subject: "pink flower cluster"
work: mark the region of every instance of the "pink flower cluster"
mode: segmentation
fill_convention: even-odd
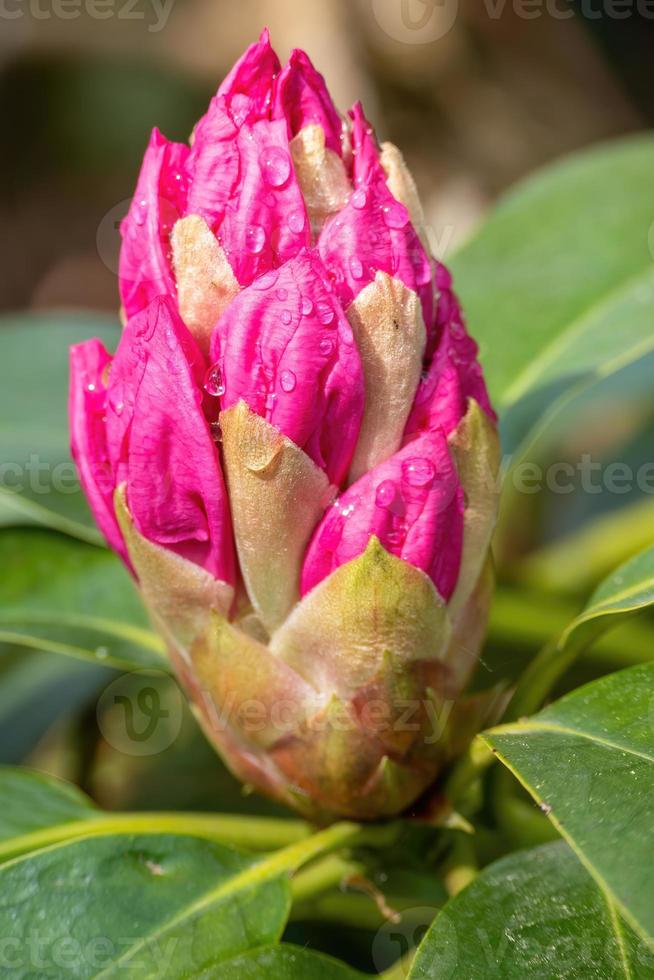
[[[473,399],[494,420],[473,340],[467,335],[448,271],[431,257],[409,199],[399,201],[392,169],[358,103],[345,122],[335,109],[323,79],[303,52],[295,51],[283,69],[265,31],[229,74],[194,131],[190,146],[171,142],[154,130],[129,212],[123,223],[119,286],[127,322],[114,358],[94,339],[72,349],[71,417],[73,451],[92,510],[111,547],[129,561],[114,510],[114,490],[124,484],[133,525],[147,540],[171,550],[235,587],[240,581],[220,439],[220,413],[242,402],[295,444],[326,474],[334,492],[309,541],[300,575],[299,594],[306,594],[338,567],[361,554],[374,534],[386,550],[426,572],[446,601],[456,587],[461,558],[465,502],[449,441]],[[422,332],[392,384],[402,387],[402,375],[416,377],[408,397],[394,408],[393,391],[376,391],[374,359],[357,329],[362,309],[371,310],[390,282],[404,293],[391,327],[402,332],[410,304]],[[384,422],[375,422],[384,398],[390,407]]]

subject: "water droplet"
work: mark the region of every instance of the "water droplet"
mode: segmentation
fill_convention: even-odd
[[[400,548],[405,541],[408,529],[408,525],[404,522],[399,522],[395,527],[386,534],[386,543],[395,548]]]
[[[435,475],[435,470],[431,461],[425,458],[413,458],[404,462],[402,468],[403,477],[409,485],[418,488],[428,487],[433,482]]]
[[[96,384],[91,382],[91,383],[87,384],[87,391],[91,393],[96,392],[97,388]]]
[[[280,381],[280,386],[284,392],[289,393],[295,389],[297,380],[295,374],[291,371],[286,369],[281,372]]]
[[[225,385],[221,369],[219,364],[214,364],[207,372],[204,382],[204,389],[210,397],[220,397],[225,394]]]
[[[266,291],[274,287],[279,277],[279,274],[277,270],[271,270],[253,281],[252,288],[261,291]]]
[[[282,187],[290,177],[291,171],[291,163],[288,155],[282,148],[272,146],[264,150],[259,159],[261,170],[264,178],[269,185],[276,188]]]
[[[95,649],[95,654],[98,659],[106,659],[109,655],[109,649],[105,646],[100,646]]]
[[[147,199],[143,199],[138,201],[138,205],[134,213],[134,218],[137,225],[141,226],[145,223],[147,216]]]
[[[351,201],[353,207],[358,210],[362,210],[366,207],[367,203],[367,193],[363,188],[359,188],[361,189],[356,190],[352,196]]]
[[[288,297],[288,290],[284,288],[281,288],[276,291],[277,298],[283,303]]]
[[[283,324],[288,325],[292,324],[292,313],[288,310],[284,310],[281,315],[281,320]]]
[[[304,231],[306,223],[304,211],[298,210],[291,213],[288,218],[288,226],[291,232],[295,234],[300,234]]]
[[[334,343],[331,338],[323,338],[319,344],[319,348],[320,352],[323,356],[328,357],[333,353],[334,349]]]
[[[309,297],[305,297],[302,301],[301,309],[303,316],[309,316],[313,313],[315,309],[313,301]]]
[[[392,480],[385,480],[377,487],[375,501],[377,506],[381,508],[387,509],[391,507],[395,500],[397,492],[397,488],[395,484]]]
[[[249,251],[254,254],[257,255],[262,252],[266,242],[266,233],[264,228],[259,225],[253,225],[248,228],[246,232],[246,246]]]
[[[362,279],[364,274],[364,270],[362,262],[356,257],[352,257],[349,262],[350,270],[352,277],[357,280]]]
[[[382,212],[384,221],[388,228],[397,230],[405,228],[409,220],[409,215],[407,210],[403,205],[398,202],[382,206]]]
[[[326,326],[331,324],[335,318],[335,313],[332,307],[327,302],[320,302],[317,307],[319,322]]]

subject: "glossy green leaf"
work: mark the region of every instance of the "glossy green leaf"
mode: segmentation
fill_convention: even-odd
[[[582,860],[603,890],[610,894],[626,918],[640,934],[654,939],[654,879],[651,873],[651,856],[654,850],[654,729],[652,723],[654,704],[654,663],[615,673],[574,691],[532,718],[493,729],[483,737],[527,789]]]
[[[654,546],[644,551],[621,566],[598,586],[583,611],[564,632],[560,645],[565,647],[572,644],[576,646],[585,645],[597,635],[618,624],[626,617],[642,611],[654,603]]]
[[[585,608],[556,639],[543,649],[527,668],[521,678],[505,718],[511,720],[530,714],[541,706],[556,684],[583,651],[610,629],[624,624],[632,616],[645,610],[654,603],[654,548],[650,548],[621,566],[598,586]],[[649,658],[654,656],[650,649]]]
[[[68,386],[68,346],[96,336],[110,349],[114,348],[121,332],[117,320],[95,314],[33,314],[0,317],[3,356],[0,365],[0,442],[3,448],[2,464],[0,468],[0,525],[34,524],[45,525],[86,540],[102,543],[101,537],[95,528],[79,486],[69,451],[69,430],[67,414]]]
[[[0,928],[3,979],[37,976],[80,978],[188,976],[210,964],[225,961],[251,948],[269,944],[278,940],[289,912],[289,884],[281,872],[266,874],[264,864],[233,848],[182,836],[124,834],[67,842],[0,866]]]
[[[129,575],[117,558],[107,550],[41,529],[6,529],[0,532],[0,566],[3,570],[0,586],[0,642],[68,655],[104,665],[127,669],[138,667],[165,667],[161,643],[149,628],[143,607]]]
[[[98,814],[89,798],[71,784],[45,774],[25,769],[0,767],[0,798],[3,802],[0,812],[0,841],[4,841],[54,825],[91,818]]]
[[[409,974],[409,980],[535,980],[646,980],[654,974],[654,953],[619,917],[615,909],[564,842],[556,842],[528,851],[516,852],[496,862],[480,874],[471,885],[450,901],[439,915],[421,943]]]
[[[363,974],[332,958],[298,947],[284,944],[249,952],[219,965],[219,974],[214,966],[197,974],[179,974],[179,980],[183,977],[189,980],[215,980],[219,976],[221,980],[365,980]]]
[[[470,243],[450,262],[472,333],[479,342],[485,370],[493,398],[502,415],[506,433],[505,450],[513,448],[541,418],[543,409],[594,381],[607,376],[653,349],[654,266],[651,251],[651,224],[654,213],[654,139],[641,137],[583,152],[531,178],[508,195]]]

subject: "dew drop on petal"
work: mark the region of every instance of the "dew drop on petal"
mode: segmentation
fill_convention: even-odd
[[[279,274],[277,270],[271,270],[254,280],[251,288],[260,291],[266,291],[274,287],[279,277]]]
[[[284,288],[281,288],[276,291],[276,295],[278,299],[282,302],[286,301],[288,297],[288,290]]]
[[[366,191],[362,187],[354,192],[351,198],[351,202],[353,207],[358,210],[362,210],[366,207],[367,203],[367,195]]]
[[[302,301],[301,309],[303,316],[309,316],[313,313],[315,308],[312,300],[308,297],[304,297]]]
[[[277,188],[282,187],[290,177],[291,171],[291,163],[288,154],[281,148],[272,146],[264,150],[259,159],[261,170],[265,181],[271,186]]]
[[[318,316],[320,323],[327,326],[333,322],[335,318],[335,313],[332,307],[328,303],[320,302],[317,307]]]
[[[246,247],[251,253],[257,255],[262,252],[266,242],[266,233],[264,228],[259,225],[251,225],[246,232]]]
[[[404,462],[402,468],[403,479],[411,486],[418,488],[423,488],[432,484],[435,476],[435,470],[431,461],[425,458],[412,458]]]
[[[138,201],[138,205],[134,213],[134,218],[137,225],[141,226],[145,223],[147,216],[147,199],[143,199]]]
[[[388,228],[397,230],[405,228],[409,220],[409,215],[407,210],[403,205],[398,202],[382,206],[382,212],[384,221]]]
[[[296,210],[289,215],[287,223],[291,232],[295,234],[300,234],[305,230],[306,221],[304,212],[300,210]]]
[[[281,320],[283,324],[288,325],[292,324],[292,313],[288,310],[283,310],[281,316]]]
[[[323,356],[328,357],[333,353],[334,349],[334,343],[332,339],[325,337],[320,341],[319,346],[319,351]]]
[[[280,379],[280,386],[284,392],[289,393],[295,389],[297,380],[295,374],[291,371],[286,369],[281,372]]]
[[[381,508],[388,509],[394,503],[397,492],[397,488],[395,484],[392,480],[385,480],[377,486],[375,501],[376,505]]]
[[[210,367],[205,376],[204,383],[204,389],[210,397],[219,397],[225,394],[225,386],[221,368],[219,364],[215,364]]]
[[[362,262],[356,257],[352,257],[349,262],[350,270],[351,274],[354,279],[358,280],[362,279],[364,274],[364,270]]]

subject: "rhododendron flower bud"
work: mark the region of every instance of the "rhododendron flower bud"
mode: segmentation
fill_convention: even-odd
[[[489,552],[497,501],[498,440],[475,344],[468,335],[448,272],[430,254],[417,189],[397,148],[379,144],[359,104],[344,118],[335,109],[322,77],[304,53],[295,51],[282,69],[265,31],[226,78],[187,145],[171,143],[154,130],[123,231],[120,289],[127,323],[114,357],[95,339],[72,349],[71,416],[73,450],[83,485],[100,528],[133,574],[204,729],[232,770],[246,782],[321,822],[340,815],[367,820],[399,813],[414,802],[480,724],[483,701],[465,693],[482,644],[492,586]]]

